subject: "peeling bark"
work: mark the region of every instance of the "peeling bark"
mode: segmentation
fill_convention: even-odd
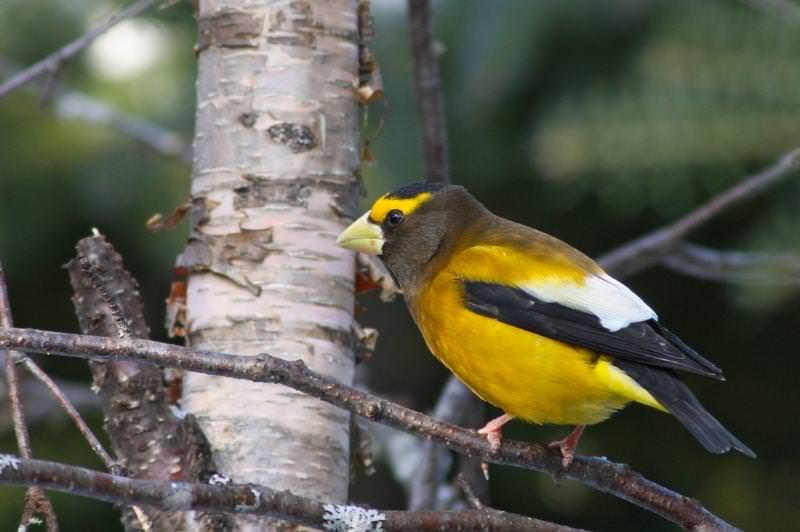
[[[353,294],[354,262],[352,254],[335,246],[335,237],[353,215],[359,186],[357,119],[358,50],[355,0],[316,1],[202,0],[198,9],[200,22],[198,92],[194,154],[192,227],[187,247],[177,263],[190,271],[187,298],[187,341],[194,347],[253,355],[266,351],[295,359],[299,353],[311,369],[350,384],[353,372]],[[195,415],[211,443],[219,469],[237,482],[255,482],[319,500],[346,502],[349,473],[349,414],[283,386],[240,382],[206,375],[186,374],[182,406]],[[263,529],[265,522],[252,517],[236,518],[244,529]]]

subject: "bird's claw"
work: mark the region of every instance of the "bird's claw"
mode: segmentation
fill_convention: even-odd
[[[585,427],[581,425],[575,428],[568,436],[560,440],[555,441],[548,444],[548,448],[559,450],[562,456],[562,467],[565,469],[570,466],[574,459],[576,449]]]
[[[500,448],[502,444],[502,427],[512,419],[511,415],[504,414],[490,421],[483,427],[476,431],[480,434],[486,436],[488,442],[492,453],[496,453]]]
[[[575,454],[574,449],[572,449],[566,444],[565,440],[559,440],[547,444],[547,447],[551,449],[557,450],[561,453],[562,459],[561,463],[564,470],[570,466],[574,459]]]
[[[482,461],[480,465],[484,477],[488,482],[489,478],[489,465],[486,461]]]
[[[502,444],[502,433],[500,429],[493,429],[484,427],[484,428],[478,430],[478,433],[484,435],[488,441],[491,453],[495,453],[498,452]]]

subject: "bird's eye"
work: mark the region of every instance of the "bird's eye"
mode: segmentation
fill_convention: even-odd
[[[396,209],[389,212],[386,217],[386,223],[388,227],[395,227],[399,225],[403,222],[405,218],[403,213],[399,210]]]

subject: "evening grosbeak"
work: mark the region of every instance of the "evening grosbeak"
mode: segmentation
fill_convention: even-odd
[[[601,422],[631,401],[673,414],[710,453],[723,453],[733,448],[752,458],[755,453],[720,424],[700,403],[676,373],[683,371],[723,380],[722,371],[661,325],[654,311],[627,287],[604,272],[592,259],[552,236],[495,215],[461,187],[428,182],[409,185],[377,199],[371,209],[338,236],[338,245],[381,257],[398,282],[412,316],[432,353],[478,396],[505,412],[481,429],[495,452],[501,445],[501,427],[514,417],[530,422],[575,425],[576,429],[565,439],[552,443],[561,450],[564,466],[569,466],[584,426]]]

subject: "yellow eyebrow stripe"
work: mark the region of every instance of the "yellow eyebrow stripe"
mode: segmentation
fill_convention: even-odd
[[[395,210],[400,210],[404,215],[408,216],[433,196],[428,192],[424,192],[412,198],[401,198],[391,197],[388,193],[376,200],[371,209],[369,218],[374,223],[382,224],[388,212]]]

